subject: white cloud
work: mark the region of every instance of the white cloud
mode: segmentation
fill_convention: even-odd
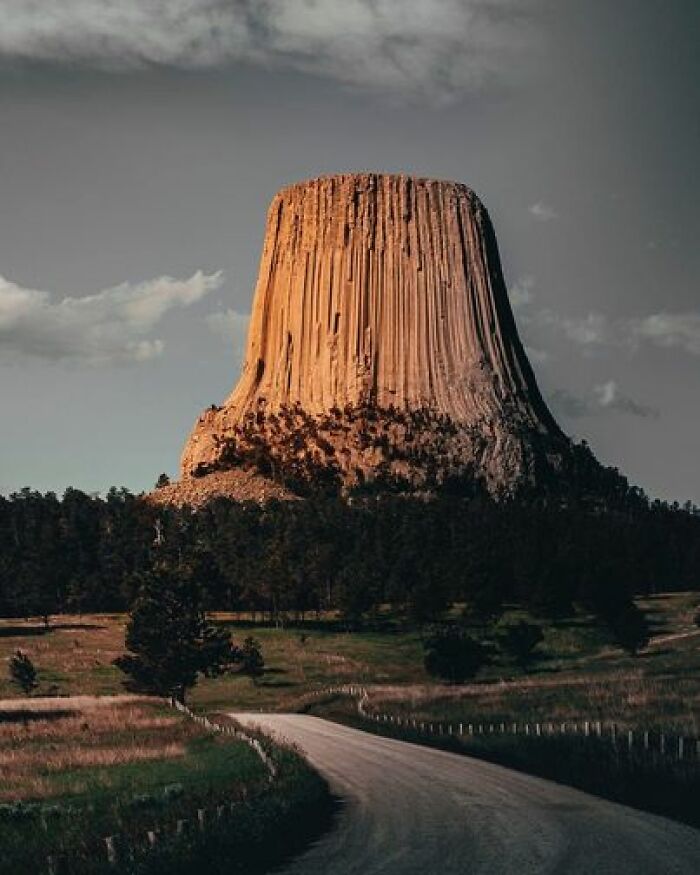
[[[161,339],[148,336],[166,314],[174,308],[189,306],[223,284],[222,272],[208,275],[200,271],[184,281],[164,276],[139,284],[124,284],[82,297],[67,297],[56,301],[48,292],[24,288],[0,276],[0,352],[23,355],[52,360],[73,359],[96,363],[145,361],[161,355],[165,346]]]
[[[615,380],[610,380],[595,387],[593,391],[599,406],[605,409],[614,410],[642,418],[658,418],[659,414],[658,410],[654,408],[636,401],[629,396],[621,392]]]
[[[558,218],[558,214],[554,208],[550,205],[540,201],[538,201],[530,206],[528,209],[529,213],[537,220],[543,222],[548,222]]]
[[[533,289],[535,284],[533,278],[529,276],[525,276],[515,281],[509,288],[509,297],[513,310],[519,310],[531,305],[534,299]]]
[[[218,67],[241,61],[267,66],[300,69],[359,87],[447,98],[462,89],[477,87],[492,77],[517,76],[521,54],[533,41],[532,16],[542,0],[121,0],[112,4],[99,0],[0,0],[0,58],[90,65],[111,69],[132,69],[156,64],[187,68]]]
[[[589,313],[585,317],[573,318],[558,318],[562,330],[568,339],[582,346],[592,346],[606,343],[610,335],[610,329],[607,317],[599,313]]]
[[[567,418],[571,419],[584,417],[590,415],[591,411],[589,402],[566,389],[555,389],[548,393],[548,402],[555,416]]]
[[[525,346],[525,351],[530,361],[542,364],[550,360],[550,356],[547,351],[528,345]]]
[[[609,380],[602,384],[593,387],[592,391],[583,396],[573,393],[566,389],[555,389],[548,394],[549,402],[555,415],[570,419],[574,419],[598,415],[607,412],[617,412],[641,418],[658,418],[659,412],[656,408],[637,402],[628,395],[622,392],[615,380]]]
[[[616,381],[611,380],[603,384],[595,387],[594,391],[598,398],[599,404],[604,407],[609,407],[613,405],[616,399],[618,393]]]
[[[247,332],[250,316],[250,314],[243,314],[229,308],[229,309],[208,314],[205,318],[206,324],[212,332],[227,341],[232,341],[235,345],[240,346],[244,342]]]
[[[633,339],[639,341],[646,341],[661,347],[672,348],[678,348],[692,355],[700,355],[700,312],[692,313],[663,313],[653,314],[641,319],[629,320],[627,324],[627,330]]]

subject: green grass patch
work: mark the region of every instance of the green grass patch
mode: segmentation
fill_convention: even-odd
[[[278,767],[278,779],[271,785],[266,767],[246,743],[201,729],[197,724],[156,704],[93,705],[87,712],[49,712],[0,721],[0,758],[14,787],[3,787],[4,801],[0,801],[0,875],[24,875],[46,867],[51,856],[58,871],[77,875],[107,872],[132,873],[193,872],[206,862],[206,872],[256,872],[291,853],[327,822],[333,810],[327,788],[296,752],[265,742]],[[114,836],[119,866],[110,866],[104,838]],[[154,848],[148,843],[147,830],[156,830],[160,838]],[[202,825],[197,818],[199,810],[206,812]]]

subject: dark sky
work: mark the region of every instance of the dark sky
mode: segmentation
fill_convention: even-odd
[[[519,325],[546,397],[568,433],[587,438],[602,461],[615,465],[656,497],[700,501],[700,301],[699,297],[700,5],[694,0],[224,0],[133,0],[108,5],[98,0],[53,0],[50,5],[0,0],[0,388],[3,416],[0,444],[0,493],[20,488],[104,490],[113,484],[146,490],[162,470],[175,474],[181,446],[200,409],[226,396],[237,376],[269,199],[284,184],[321,173],[354,170],[402,171],[464,181],[478,191],[493,216]]]

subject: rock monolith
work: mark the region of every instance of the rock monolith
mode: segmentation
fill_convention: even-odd
[[[182,454],[181,474],[183,485],[221,473],[255,471],[256,476],[296,492],[298,484],[327,483],[346,490],[365,486],[431,490],[456,479],[481,481],[492,494],[508,494],[557,470],[570,445],[547,408],[518,334],[503,276],[495,234],[488,213],[476,194],[463,184],[401,175],[361,173],[322,177],[290,186],[277,193],[270,206],[242,374],[229,399],[201,414]]]

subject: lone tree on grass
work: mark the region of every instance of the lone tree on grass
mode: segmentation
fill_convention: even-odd
[[[241,663],[241,673],[249,675],[255,685],[258,679],[264,672],[264,659],[260,644],[255,638],[249,636],[244,639],[242,648],[236,650],[234,654],[234,660]]]
[[[125,683],[128,689],[165,696],[184,703],[187,690],[195,686],[199,676],[214,677],[224,672],[237,657],[229,632],[217,628],[208,620],[204,610],[201,589],[187,573],[159,570],[141,575],[140,584],[131,612],[126,632],[126,647],[129,652],[115,660],[115,664],[129,677]]]
[[[456,626],[434,628],[423,643],[424,653],[424,665],[427,673],[449,683],[460,684],[475,676],[487,659],[481,643],[468,635],[460,628]]]
[[[25,653],[18,649],[10,659],[9,664],[9,673],[11,682],[20,688],[25,695],[30,695],[38,686],[37,673],[36,669],[29,656]]]
[[[531,662],[535,655],[535,650],[544,638],[542,630],[539,625],[529,623],[523,619],[515,623],[503,624],[499,632],[499,642],[502,650],[516,662],[520,667],[524,668]]]

